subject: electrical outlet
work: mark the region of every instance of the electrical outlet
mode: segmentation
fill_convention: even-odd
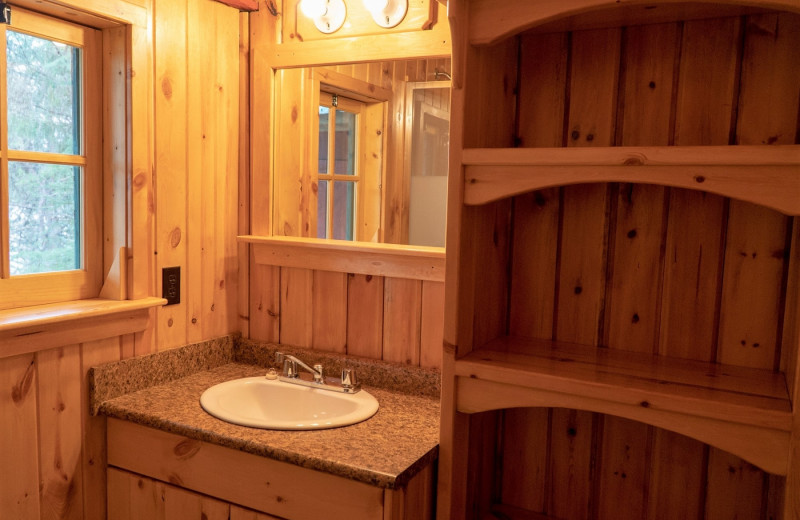
[[[167,300],[167,305],[180,304],[180,266],[162,268],[162,297]]]

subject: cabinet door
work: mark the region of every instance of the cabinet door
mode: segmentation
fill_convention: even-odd
[[[259,512],[233,505],[231,505],[230,512],[230,520],[280,520],[279,518],[268,514]]]
[[[155,520],[196,520],[202,518],[209,520],[228,520],[230,508],[228,503],[217,500],[145,477],[113,468],[108,469],[108,520],[137,520],[145,518]],[[272,518],[267,516],[253,517],[260,520]],[[246,516],[242,519],[250,519]]]

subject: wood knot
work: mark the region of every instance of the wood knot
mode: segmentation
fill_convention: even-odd
[[[182,237],[182,233],[180,228],[176,227],[170,232],[169,241],[170,239],[170,244],[172,248],[177,248],[181,241]]]
[[[641,158],[637,157],[629,157],[624,161],[623,165],[628,166],[640,166],[644,164],[644,162]]]
[[[11,394],[12,400],[15,405],[19,405],[25,400],[31,389],[34,377],[35,365],[32,359],[25,372],[12,388]]]
[[[184,439],[174,446],[173,452],[176,457],[181,460],[189,459],[199,452],[201,445],[200,441],[189,439]]]
[[[133,184],[134,188],[139,189],[141,189],[146,183],[146,176],[143,172],[139,172],[141,173],[136,174],[133,179]]]
[[[161,86],[162,92],[164,96],[167,100],[171,99],[173,92],[170,79],[166,77],[162,78]]]

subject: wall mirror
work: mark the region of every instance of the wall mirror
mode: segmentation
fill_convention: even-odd
[[[272,231],[274,235],[444,247],[450,108],[450,59],[414,59],[276,70],[274,164]]]

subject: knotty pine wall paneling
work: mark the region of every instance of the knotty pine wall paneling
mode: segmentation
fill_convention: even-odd
[[[223,335],[238,330],[237,300],[238,268],[236,237],[238,233],[239,101],[239,14],[236,10],[211,0],[153,0],[154,29],[155,93],[155,205],[157,294],[161,293],[161,268],[177,266],[181,268],[181,303],[157,310],[157,349],[161,350]]]
[[[797,327],[787,300],[787,270],[800,254],[791,243],[796,221],[772,210],[714,195],[674,188],[609,183],[560,187],[516,196],[511,200],[508,334],[783,371],[797,354],[789,332]],[[520,36],[519,111],[515,120],[517,144],[528,147],[672,145],[797,144],[797,130],[800,57],[787,49],[800,46],[800,16],[783,13],[548,34],[527,33]],[[469,473],[494,471],[493,479],[478,479],[492,501],[558,518],[781,518],[785,478],[767,474],[735,456],[675,433],[610,416],[564,409],[511,409],[502,411],[496,425],[495,462],[486,461],[486,444],[471,456]],[[490,439],[484,419],[472,422],[482,439]],[[473,501],[474,511],[485,510],[485,497]],[[794,389],[793,373],[786,378]]]
[[[286,344],[294,346],[432,368],[441,366],[441,344],[444,286],[443,282],[346,273],[300,268],[270,266],[253,263],[252,272],[256,275],[251,280],[251,314],[250,335],[252,339]]]
[[[104,519],[106,515],[105,500],[105,418],[89,416],[87,371],[92,366],[121,359],[134,338],[129,335],[56,348],[28,354],[0,359],[0,451],[0,510],[3,518],[36,519],[43,518],[66,519]]]
[[[145,332],[72,345],[66,336],[61,347],[13,357],[0,357],[0,489],[0,517],[30,520],[42,518],[101,520],[106,519],[105,418],[89,416],[87,372],[93,366],[236,331],[237,263],[236,253],[239,72],[239,12],[211,0],[142,1],[152,22],[150,33],[144,26],[104,29],[104,55],[131,42],[134,47],[130,91],[137,110],[131,114],[133,128],[151,128],[131,136],[134,151],[129,238],[133,253],[134,298],[160,293],[160,268],[179,264],[182,269],[182,304],[153,312],[150,328]],[[113,82],[124,66],[106,59],[106,77]],[[119,226],[127,218],[117,214],[106,219],[108,225]],[[147,157],[153,153],[155,169],[151,177]],[[123,211],[126,205],[116,200],[113,211]]]

